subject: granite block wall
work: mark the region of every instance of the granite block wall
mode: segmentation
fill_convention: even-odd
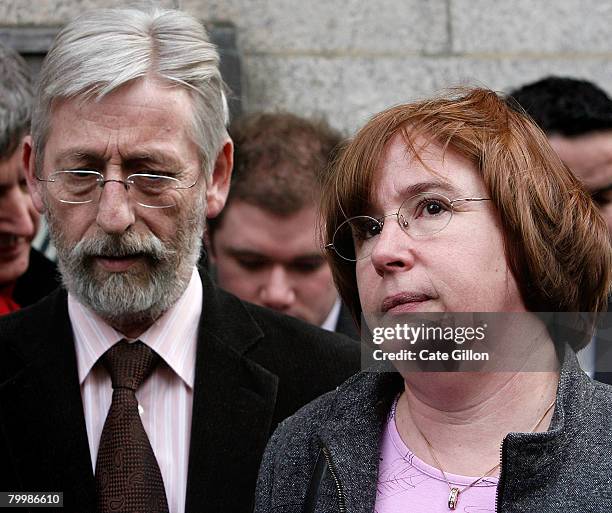
[[[453,85],[474,84],[505,90],[552,73],[591,79],[612,94],[612,0],[374,0],[161,0],[162,5],[182,8],[203,20],[234,24],[242,69],[241,105],[245,111],[287,109],[306,115],[325,115],[335,127],[351,132],[375,112],[393,104],[424,96]],[[122,4],[115,0],[3,0],[0,4],[0,26],[37,26],[61,24],[86,8]]]

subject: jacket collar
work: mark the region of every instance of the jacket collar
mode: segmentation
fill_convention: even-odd
[[[510,496],[513,503],[518,503],[535,490],[545,490],[547,484],[564,459],[563,451],[580,436],[580,432],[585,430],[581,424],[584,412],[589,411],[595,390],[595,385],[579,366],[575,353],[567,344],[561,353],[561,366],[554,412],[549,428],[546,432],[528,433],[509,433],[502,443],[501,456],[501,472],[498,487],[498,510],[501,511],[501,504]]]
[[[249,358],[248,353],[264,337],[264,333],[240,300],[216,287],[206,273],[201,273],[203,284],[203,311],[200,319],[194,388],[192,423],[186,502],[186,513],[194,513],[207,510],[234,511],[244,509],[245,493],[250,493],[271,429],[279,378]]]
[[[59,290],[32,308],[21,310],[8,319],[7,332],[14,336],[8,341],[11,346],[3,353],[11,359],[10,368],[13,373],[0,386],[0,429],[17,449],[13,459],[15,478],[22,488],[55,489],[64,492],[66,499],[65,506],[68,510],[95,511],[95,489],[80,392],[72,332],[67,311],[67,299],[65,291]]]
[[[380,437],[394,398],[403,389],[403,381],[399,373],[383,373],[363,372],[354,376],[339,388],[326,418],[319,431],[320,442],[328,449],[344,491],[347,511],[373,511],[376,497],[376,487],[371,484],[377,482]],[[501,502],[505,494],[515,497],[529,490],[531,484],[540,488],[545,485],[547,470],[554,461],[558,461],[559,453],[572,437],[572,432],[579,428],[570,425],[579,415],[579,410],[587,408],[595,387],[580,368],[574,352],[567,345],[561,353],[561,367],[554,413],[549,430],[541,433],[509,433],[502,443],[502,476],[508,475],[521,476],[521,480],[500,479],[498,493]]]
[[[278,377],[251,360],[247,354],[265,334],[240,300],[216,288],[206,273],[201,273],[203,285],[203,309],[199,324],[186,504],[186,513],[208,510],[233,511],[244,509],[245,493],[250,493],[261,457],[270,433],[277,394]],[[9,362],[1,362],[12,370],[9,379],[0,385],[0,428],[22,453],[15,455],[15,465],[25,488],[38,482],[43,488],[52,482],[72,500],[66,507],[72,511],[95,511],[95,488],[80,392],[73,336],[67,309],[67,293],[60,289],[35,306],[16,313],[2,325],[14,335],[10,341]]]

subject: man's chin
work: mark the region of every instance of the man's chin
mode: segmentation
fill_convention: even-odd
[[[133,322],[156,319],[164,307],[163,299],[158,289],[152,285],[147,274],[135,275],[128,272],[121,273],[114,272],[112,273],[100,273],[83,283],[75,283],[68,289],[84,304],[112,325],[123,324],[129,321]]]

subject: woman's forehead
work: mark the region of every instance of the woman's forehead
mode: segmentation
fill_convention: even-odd
[[[424,192],[435,192],[453,199],[465,194],[471,194],[484,191],[484,184],[474,165],[467,159],[451,148],[444,148],[435,141],[418,138],[409,146],[403,137],[396,136],[389,143],[380,162],[372,177],[370,203],[373,208],[381,208],[412,195]]]

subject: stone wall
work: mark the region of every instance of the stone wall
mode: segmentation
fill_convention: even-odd
[[[499,90],[505,90],[550,74],[588,78],[612,93],[612,0],[513,0],[509,2],[489,0],[165,0],[161,4],[181,8],[204,20],[235,24],[238,49],[242,59],[242,101],[244,110],[286,109],[307,115],[326,115],[333,125],[348,132],[359,126],[373,113],[395,103],[425,96],[446,87],[462,84],[484,85]],[[0,4],[0,25],[60,25],[87,7],[115,5],[121,2],[107,0],[3,0]]]

